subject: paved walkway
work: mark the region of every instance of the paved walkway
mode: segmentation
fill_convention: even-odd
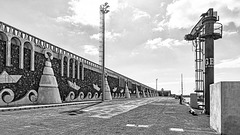
[[[53,107],[68,106],[73,105],[84,104],[95,103],[99,103],[102,101],[100,100],[96,100],[94,101],[87,101],[75,102],[67,103],[55,104],[39,105],[28,105],[18,106],[4,107],[0,107],[0,112],[9,111],[25,110],[33,109],[46,108]]]
[[[121,100],[109,101],[102,103],[90,103],[66,106],[55,107],[24,110],[0,112],[0,134],[3,135],[86,135],[157,135],[212,135],[217,133],[209,128],[209,117],[199,112],[198,116],[194,116],[188,113],[189,109],[186,105],[179,105],[179,101],[172,98],[155,97],[153,98],[147,98],[131,100]]]

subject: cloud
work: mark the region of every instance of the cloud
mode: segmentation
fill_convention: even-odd
[[[220,17],[220,22],[224,24],[225,25],[227,25],[232,22],[238,27],[240,26],[240,2],[237,0],[227,0],[229,1],[223,0],[205,0],[207,1],[199,0],[176,0],[167,6],[167,11],[166,15],[168,18],[168,27],[173,28],[188,28],[194,26],[200,18],[200,15],[208,10],[208,8],[214,8],[214,10],[218,12],[218,14]]]
[[[109,32],[110,31],[106,32],[105,36],[108,41],[114,41],[118,38],[122,36],[122,33],[117,33]],[[96,34],[94,34],[90,36],[90,40],[91,39],[99,40],[100,34],[98,33]]]
[[[223,31],[223,36],[233,36],[238,34],[238,31]]]
[[[157,24],[157,27],[152,29],[154,31],[163,31],[165,26],[167,25],[166,19],[163,19],[162,21]]]
[[[90,0],[70,0],[68,4],[69,4],[69,9],[68,9],[71,14],[69,15],[57,17],[57,22],[66,22],[76,24],[76,23],[80,23],[84,25],[98,26],[99,24],[100,19],[99,8],[100,5],[105,3],[106,1],[108,2],[110,6],[109,11],[110,9],[110,13],[109,14],[117,9],[118,5],[118,0],[94,0],[96,1]],[[107,19],[108,21],[108,16]]]
[[[180,46],[187,45],[186,42],[187,41],[182,40],[182,41],[174,39],[168,38],[164,40],[161,38],[154,38],[156,39],[148,40],[145,44],[145,48],[156,49],[160,48],[161,47],[166,47],[171,49],[175,46]]]
[[[139,54],[140,53],[136,50],[134,50],[130,53],[130,57],[133,57]]]
[[[151,29],[154,31],[160,31],[160,32],[164,30],[164,28],[162,27],[158,27]]]
[[[240,68],[240,55],[239,57],[235,59],[231,59],[221,60],[220,63],[215,66],[215,67],[220,69],[225,68]]]
[[[151,16],[146,12],[140,10],[136,8],[134,8],[133,13],[133,19],[131,20],[135,21],[142,18],[151,18]]]
[[[85,53],[91,55],[98,55],[99,53],[98,48],[96,46],[92,45],[85,45],[83,46],[84,52]]]

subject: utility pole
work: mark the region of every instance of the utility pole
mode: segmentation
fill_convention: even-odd
[[[110,7],[107,2],[104,4],[100,5],[100,31],[101,29],[100,36],[100,47],[99,51],[100,56],[98,57],[100,57],[100,61],[99,61],[102,66],[102,83],[101,81],[102,85],[102,101],[106,100],[105,99],[105,14],[106,14],[110,11],[106,9]]]
[[[158,77],[156,80],[156,92],[157,90],[157,85]]]
[[[181,74],[181,91],[180,100],[180,104],[182,104],[183,98],[183,74]]]
[[[183,97],[183,74],[181,74],[181,94]]]

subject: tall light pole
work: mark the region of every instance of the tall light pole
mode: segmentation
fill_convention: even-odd
[[[183,74],[181,74],[181,94],[183,97]]]
[[[181,93],[180,100],[180,104],[182,104],[183,98],[183,74],[181,74]]]
[[[101,31],[100,35],[101,45],[100,45],[102,50],[100,51],[101,54],[101,51],[102,51],[102,58],[100,58],[100,61],[102,65],[102,101],[104,101],[105,97],[105,13],[106,15],[109,11],[110,10],[106,9],[110,7],[107,2],[101,5],[100,6],[100,18],[101,16],[100,20],[101,18],[100,23],[101,21],[100,26]]]
[[[158,77],[156,80],[156,92],[157,90],[157,85]]]

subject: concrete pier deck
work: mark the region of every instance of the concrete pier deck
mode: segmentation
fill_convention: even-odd
[[[217,134],[214,130],[210,129],[209,120],[209,116],[204,114],[200,114],[200,111],[195,111],[199,114],[195,117],[189,113],[189,108],[185,105],[180,105],[178,100],[167,97],[154,97],[152,98],[147,98],[124,100],[117,100],[107,101],[103,103],[88,103],[54,107],[33,109],[29,108],[29,109],[22,110],[6,111],[0,112],[0,128],[1,134],[6,135],[10,134],[13,135],[46,135],[44,134],[53,135],[129,135],[208,135]]]

